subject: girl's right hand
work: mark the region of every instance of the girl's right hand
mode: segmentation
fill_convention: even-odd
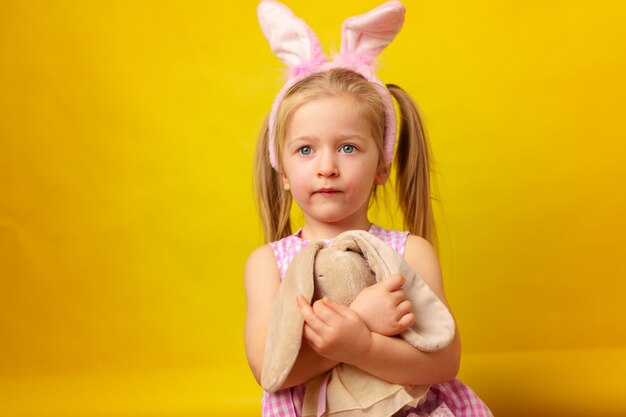
[[[355,364],[367,357],[372,345],[372,333],[357,313],[346,306],[327,299],[316,300],[313,305],[309,305],[302,296],[298,296],[297,301],[300,312],[305,322],[303,330],[303,337],[317,354],[333,361]]]
[[[413,307],[412,303],[408,300],[406,293],[402,287],[404,283],[404,278],[400,275],[393,275],[384,281],[378,283],[362,290],[350,306],[352,310],[356,311],[368,327],[370,331],[387,336],[394,336],[400,333],[412,325],[415,320],[415,315],[412,313]]]

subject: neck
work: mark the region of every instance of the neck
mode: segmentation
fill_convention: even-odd
[[[302,228],[301,237],[306,240],[319,240],[335,238],[335,237],[344,232],[350,230],[361,230],[368,231],[372,224],[367,218],[365,218],[358,221],[349,221],[333,223],[325,223],[313,221],[306,219],[305,224]]]

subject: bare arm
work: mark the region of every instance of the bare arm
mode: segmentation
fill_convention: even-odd
[[[257,249],[249,256],[245,269],[246,312],[245,331],[245,347],[250,368],[256,380],[260,384],[266,340],[266,336],[272,309],[272,305],[280,284],[280,277],[273,251],[268,244]],[[299,355],[290,374],[284,384],[282,388],[293,386],[306,382],[316,376],[334,367],[337,363],[321,356],[314,352],[307,343],[303,342]]]
[[[457,330],[451,344],[442,350],[430,353],[422,352],[401,339],[363,330],[364,323],[354,311],[337,304],[316,302],[312,308],[301,302],[300,309],[307,322],[305,333],[314,349],[326,357],[352,364],[388,382],[411,385],[434,384],[453,379],[458,372],[460,361],[460,341]],[[448,305],[444,294],[440,268],[437,257],[431,245],[424,239],[411,235],[407,241],[405,259],[428,284],[445,305]],[[348,344],[345,340],[348,334],[352,339]]]

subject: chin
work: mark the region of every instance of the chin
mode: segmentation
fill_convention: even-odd
[[[337,211],[322,213],[313,216],[316,220],[320,222],[332,224],[339,223],[346,221],[353,217],[354,213],[349,213],[345,210],[340,210],[342,211]]]

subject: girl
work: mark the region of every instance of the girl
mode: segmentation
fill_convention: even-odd
[[[265,0],[258,7],[260,24],[275,53],[290,69],[287,82],[277,97],[259,138],[256,160],[256,191],[267,244],[257,249],[249,257],[244,271],[247,303],[245,337],[248,360],[255,378],[260,381],[267,328],[274,298],[290,259],[311,240],[330,239],[347,230],[367,230],[398,251],[447,306],[438,260],[432,245],[435,234],[430,202],[428,148],[420,118],[413,100],[400,87],[384,84],[374,75],[374,58],[391,42],[402,26],[405,8],[398,2],[388,2],[366,14],[344,21],[340,54],[329,62],[324,55],[318,40],[308,26],[283,5],[271,0]],[[490,411],[470,389],[455,378],[460,364],[460,344],[458,332],[449,346],[435,353],[421,352],[395,336],[413,323],[412,307],[402,289],[403,277],[394,276],[384,282],[363,290],[351,306],[318,301],[309,306],[301,297],[295,300],[305,321],[302,346],[295,364],[281,390],[263,395],[263,416],[300,416],[304,394],[304,383],[344,361],[389,382],[410,385],[432,385],[426,401],[416,408],[399,412],[404,416],[491,416]],[[368,218],[369,202],[377,186],[385,184],[390,174],[396,138],[396,118],[392,95],[400,110],[400,128],[396,155],[397,195],[409,232],[387,230],[372,224]],[[302,210],[305,222],[302,228],[293,234],[289,217],[292,199]]]

